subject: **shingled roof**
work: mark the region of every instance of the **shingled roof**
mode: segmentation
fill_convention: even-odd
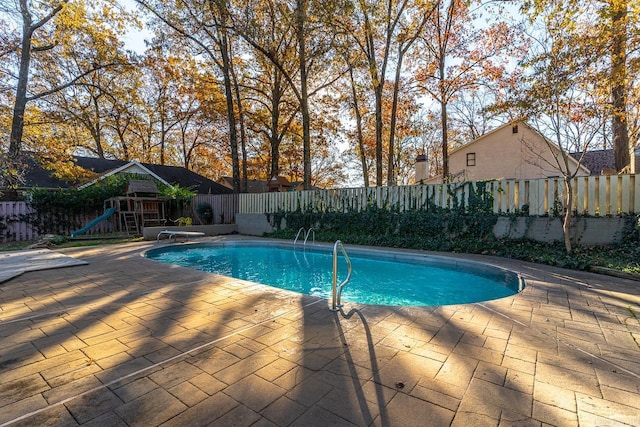
[[[233,191],[201,175],[182,167],[139,163],[144,167],[168,183],[187,188],[191,188],[199,194],[229,194]],[[65,188],[74,187],[77,183],[60,180],[53,177],[50,171],[45,170],[31,157],[25,156],[23,162],[26,166],[25,173],[26,182],[24,188],[31,188],[36,187],[43,188]],[[74,156],[77,166],[87,170],[92,171],[98,175],[104,175],[116,169],[121,168],[132,162],[79,156]]]
[[[582,164],[590,171],[591,175],[601,175],[603,171],[611,170],[615,170],[615,161],[613,149],[605,149],[601,150],[597,150],[584,152],[584,157],[582,157]],[[573,157],[577,160],[581,160],[582,152],[569,153]]]

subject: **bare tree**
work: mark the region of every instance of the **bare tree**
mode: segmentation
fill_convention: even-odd
[[[563,201],[564,210],[563,223],[565,250],[570,254],[573,249],[570,232],[572,223],[574,200],[573,180],[580,172],[579,166],[585,153],[597,138],[605,122],[600,112],[597,95],[594,95],[590,70],[591,62],[576,53],[574,38],[551,18],[544,22],[543,31],[536,41],[530,60],[523,64],[531,70],[518,104],[524,117],[528,118],[549,139],[545,139],[552,161],[547,160],[538,147],[532,147],[532,161],[546,162],[548,166],[562,175],[564,184]],[[570,155],[572,151],[582,153],[577,159],[578,167]]]

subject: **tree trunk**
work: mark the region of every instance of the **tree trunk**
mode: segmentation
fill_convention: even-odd
[[[101,119],[99,107],[99,96],[92,96],[92,100],[94,109],[96,116],[96,120],[92,132],[96,146],[96,152],[99,158],[104,159],[104,150],[102,144],[102,138],[101,140],[102,133]],[[88,117],[87,119],[87,123],[91,123]]]
[[[373,30],[369,21],[368,13],[365,6],[361,8],[364,15],[364,20],[367,44],[366,54],[368,61],[372,84],[374,90],[375,104],[375,156],[376,178],[376,186],[383,186],[383,170],[382,166],[383,162],[382,149],[382,101],[384,78],[384,71],[379,74],[376,58],[376,50],[373,35]]]
[[[398,104],[398,95],[401,75],[401,71],[404,52],[401,45],[399,49],[394,83],[392,105],[390,117],[390,129],[388,153],[388,185],[391,186],[396,184],[394,151],[395,139],[397,106]]]
[[[269,141],[270,143],[270,152],[271,162],[269,174],[269,179],[280,174],[279,165],[280,154],[279,153],[279,148],[281,139],[279,133],[280,111],[280,106],[282,94],[280,88],[281,80],[281,76],[277,68],[274,72],[274,76],[273,85],[271,93],[271,121]]]
[[[182,127],[181,125],[180,134],[181,132],[181,137],[182,153],[184,161],[184,168],[188,170],[190,167],[190,154],[187,149],[186,137],[187,129],[189,124],[189,120],[188,118]]]
[[[611,1],[612,12],[612,48],[611,52],[612,74],[612,96],[613,112],[612,127],[615,167],[618,172],[630,164],[629,136],[628,131],[626,104],[626,79],[627,75],[626,60],[627,28],[627,8],[626,1]]]
[[[240,189],[240,181],[238,149],[236,124],[234,106],[232,87],[231,70],[231,63],[229,54],[230,46],[227,33],[225,28],[220,27],[220,50],[222,58],[222,68],[225,91],[225,96],[227,111],[227,118],[229,129],[229,138],[232,162],[232,183],[234,193],[239,193]]]
[[[447,108],[447,94],[444,85],[446,69],[445,68],[445,56],[441,53],[439,62],[440,94],[441,116],[442,140],[442,171],[443,183],[448,183],[450,179],[448,152],[448,131]]]
[[[375,122],[376,145],[375,149],[376,167],[376,186],[383,186],[383,158],[382,135],[382,129],[383,125],[382,120],[382,84],[375,87]]]
[[[20,154],[24,124],[24,117],[27,101],[27,90],[31,57],[31,39],[33,32],[31,14],[30,14],[26,0],[21,0],[20,3],[23,21],[20,62],[16,95],[14,106],[9,147],[9,159],[16,163]]]
[[[32,48],[31,41],[34,31],[43,26],[57,14],[61,11],[66,0],[62,1],[50,11],[50,13],[36,23],[33,23],[27,0],[19,0],[20,10],[23,22],[22,28],[21,51],[18,80],[14,105],[11,130],[9,142],[8,160],[11,165],[17,165],[21,151],[24,126],[24,117],[28,100],[27,95],[27,91]],[[12,186],[17,184],[18,176],[13,176],[9,173],[7,185]]]
[[[123,129],[122,129],[118,126],[116,130],[122,149],[122,156],[123,160],[128,161],[126,162],[130,161],[129,150],[128,144],[127,144]]]
[[[311,189],[311,163],[310,118],[308,104],[308,99],[306,57],[306,51],[305,30],[304,23],[306,19],[306,0],[297,0],[296,22],[297,26],[297,37],[299,52],[300,88],[300,97],[303,132],[303,166],[304,172],[303,181],[305,190]]]
[[[447,111],[447,105],[445,102],[441,102],[441,116],[442,138],[442,171],[443,183],[448,183],[450,180],[449,171],[448,148],[448,134]]]
[[[572,213],[573,205],[573,195],[572,188],[571,179],[565,176],[564,182],[565,190],[565,194],[564,198],[565,202],[565,209],[563,221],[563,228],[564,240],[565,248],[568,254],[572,253],[571,230]]]
[[[165,159],[164,152],[165,154],[166,137],[168,130],[166,129],[165,122],[164,112],[163,111],[162,116],[160,122],[161,127],[160,134],[160,143],[159,141],[160,156],[159,161],[160,165],[164,165],[165,163]]]
[[[240,130],[240,137],[242,158],[241,175],[241,181],[240,192],[248,192],[247,162],[246,141],[246,137],[244,117],[244,112],[237,76],[233,64],[233,60],[231,60],[231,74],[233,79],[233,83],[237,107]]]
[[[350,74],[354,112],[355,110],[357,135],[360,158],[363,175],[364,184],[365,188],[369,188],[369,173],[366,158],[363,133],[362,126],[362,117],[360,111],[357,94],[355,82],[353,75],[353,69],[351,66],[349,69]]]

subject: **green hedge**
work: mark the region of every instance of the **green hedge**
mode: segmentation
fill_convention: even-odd
[[[455,251],[476,247],[484,247],[498,244],[492,232],[498,217],[493,211],[493,198],[482,185],[478,185],[464,202],[458,200],[454,194],[450,194],[452,202],[451,208],[440,208],[431,203],[420,209],[400,211],[396,206],[385,206],[369,205],[365,210],[341,212],[301,210],[295,212],[274,214],[270,216],[270,221],[277,231],[270,235],[274,237],[293,238],[300,228],[314,228],[317,240],[330,241],[339,239],[346,243],[377,246],[401,247],[432,250]],[[286,224],[286,229],[279,229],[282,223]]]
[[[563,242],[543,243],[525,239],[517,240],[496,238],[492,232],[499,216],[492,211],[492,199],[481,192],[475,192],[464,205],[455,200],[451,208],[447,209],[430,205],[425,208],[400,212],[392,207],[379,208],[373,204],[361,212],[298,212],[271,214],[268,219],[277,231],[268,234],[269,237],[293,239],[301,227],[314,229],[316,240],[327,242],[341,241],[350,244],[490,255],[516,259],[575,269],[587,269],[591,266],[602,266],[627,272],[640,273],[640,250],[639,217],[627,216],[622,244],[604,247],[592,247],[575,245],[573,253],[567,254]],[[518,214],[527,214],[524,210]]]

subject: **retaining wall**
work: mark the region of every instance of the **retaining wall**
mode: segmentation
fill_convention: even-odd
[[[526,238],[543,242],[564,241],[562,226],[561,218],[536,217],[500,217],[493,229],[495,237],[517,239]],[[608,218],[588,218],[580,217],[573,220],[572,229],[574,241],[586,245],[608,245],[618,243],[622,241],[626,219],[620,217]],[[261,236],[265,233],[274,232],[273,228],[264,214],[236,214],[237,233],[248,235]]]

